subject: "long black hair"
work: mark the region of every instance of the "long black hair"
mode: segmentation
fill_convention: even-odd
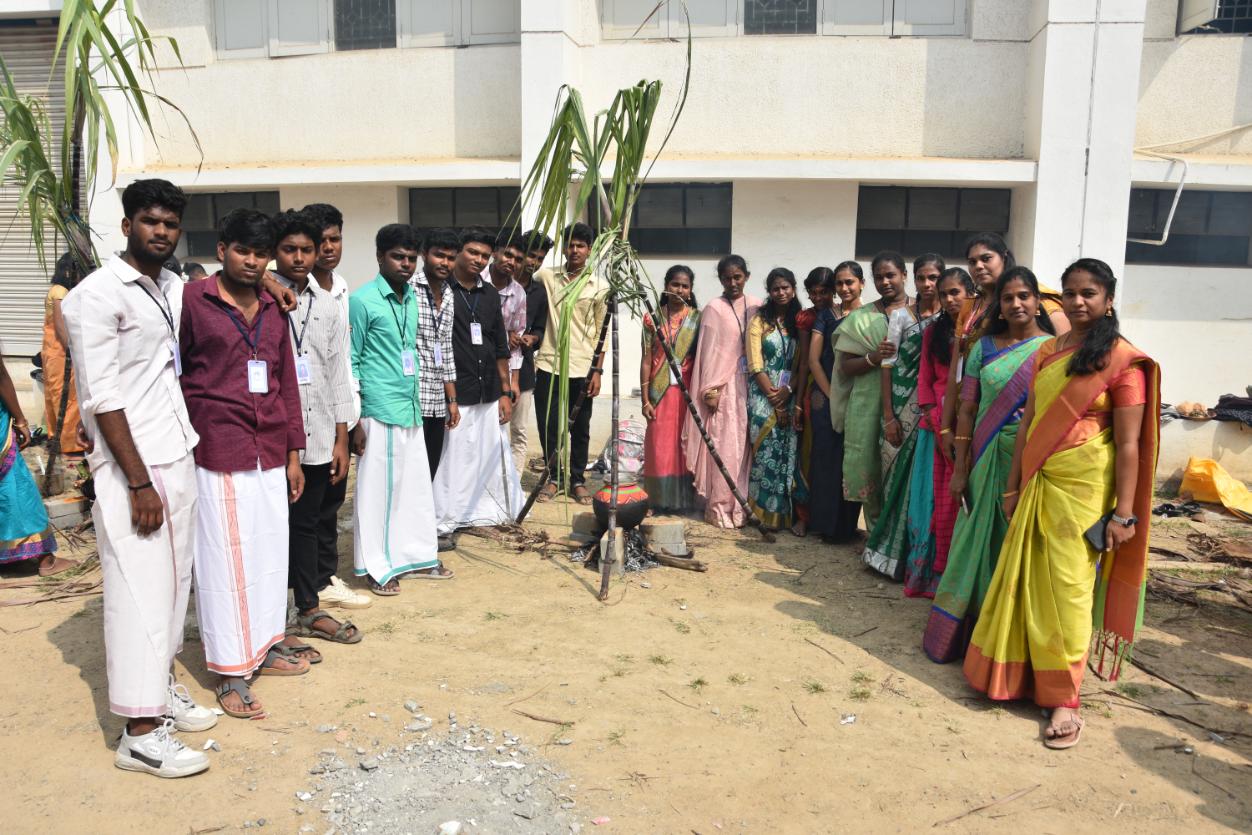
[[[797,334],[796,318],[802,309],[801,302],[794,296],[784,312],[783,325],[788,335],[793,337]],[[796,280],[793,272],[785,267],[776,267],[770,271],[765,280],[765,287],[768,293],[776,279],[785,280],[795,291],[796,285]],[[758,309],[757,314],[763,321],[771,322],[773,318],[774,306],[772,300],[764,302]]]
[[[1071,375],[1082,376],[1092,374],[1106,367],[1113,347],[1121,337],[1118,318],[1115,309],[1110,306],[1108,315],[1102,317],[1086,332],[1081,343],[1070,359],[1068,371]],[[1062,288],[1071,274],[1078,271],[1087,272],[1106,293],[1111,304],[1115,294],[1117,280],[1108,264],[1100,260],[1092,258],[1081,258],[1067,267],[1061,277]]]
[[[941,308],[941,312],[932,327],[933,332],[929,346],[929,357],[944,365],[948,365],[951,359],[952,345],[956,324],[954,318]],[[945,281],[951,278],[958,278],[967,294],[972,297],[976,292],[972,279],[966,270],[959,267],[952,267],[943,272],[936,286],[937,295]]]
[[[839,272],[846,271],[851,272],[854,276],[864,284],[864,273],[860,263],[854,260],[850,260],[839,263],[834,269],[833,272],[836,277]]]
[[[65,252],[56,261],[50,284],[73,289],[83,276],[82,270],[72,252]]]
[[[682,264],[675,264],[666,270],[663,282],[665,288],[675,275],[684,274],[687,276],[692,285],[689,306],[694,309],[698,307],[698,302],[695,295],[694,288],[694,273],[690,267]],[[666,307],[669,299],[669,295],[667,291],[663,291],[660,295],[658,301],[658,311]]]
[[[1036,321],[1040,328],[1049,334],[1055,335],[1055,329],[1047,313],[1043,308],[1038,279],[1028,267],[1016,266],[1005,270],[997,281],[993,297],[989,306],[989,311],[983,335],[994,336],[1008,332],[1008,323],[1002,314],[1000,300],[1007,285],[1014,280],[1021,280],[1040,302],[1037,308]]]

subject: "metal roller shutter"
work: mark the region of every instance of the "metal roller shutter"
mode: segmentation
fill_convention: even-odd
[[[31,239],[28,218],[18,215],[17,204],[20,190],[8,183],[0,186],[0,349],[6,355],[31,355],[41,348],[44,297],[48,290],[51,267],[60,251],[59,242],[48,234],[47,270],[41,265]],[[43,96],[55,139],[52,153],[59,154],[59,141],[64,120],[64,92],[61,72],[50,80],[51,61],[57,34],[57,20],[0,20],[0,53],[20,93]]]

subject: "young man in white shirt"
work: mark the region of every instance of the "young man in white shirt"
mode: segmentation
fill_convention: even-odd
[[[136,180],[123,193],[125,249],[72,290],[63,303],[85,433],[95,441],[88,454],[97,496],[92,512],[103,576],[105,648],[111,712],[128,719],[114,758],[117,767],[164,777],[179,777],[203,772],[210,764],[204,753],[187,747],[171,735],[174,730],[205,731],[217,723],[213,712],[195,704],[171,674],[172,661],[181,647],[191,582],[198,496],[193,450],[199,439],[190,422],[178,381],[182,368],[178,349],[183,283],[180,277],[161,267],[178,244],[186,195],[166,180]]]
[[[336,271],[342,258],[344,217],[333,204],[308,204],[301,211],[311,216],[322,226],[322,236],[311,275],[321,289],[325,291],[339,308],[343,325],[341,357],[348,379],[352,382],[349,318],[348,308],[349,288],[345,278]],[[328,485],[321,502],[318,526],[318,597],[321,605],[351,609],[369,607],[372,602],[370,597],[353,591],[337,576],[338,560],[338,513],[345,500],[347,477]],[[350,434],[360,418],[360,394],[353,385],[351,408],[347,428]]]

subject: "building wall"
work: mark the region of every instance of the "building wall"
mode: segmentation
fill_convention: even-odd
[[[702,38],[693,43],[691,89],[681,121],[667,149],[667,155],[731,156],[764,155],[887,157],[922,156],[1021,158],[1024,144],[1021,89],[1025,86],[1025,43],[1015,42],[982,42],[970,39],[785,37]],[[667,87],[660,113],[669,115],[681,86],[686,56],[686,42],[605,42],[580,50],[582,91],[591,108],[607,107],[615,91],[644,77],[662,79]],[[977,99],[969,99],[968,90],[978,90]]]
[[[518,44],[482,45],[465,48],[429,48],[360,50],[278,58],[218,59],[213,48],[212,3],[207,0],[144,0],[139,4],[150,30],[177,37],[184,61],[183,69],[165,48],[155,82],[161,93],[180,106],[187,120],[168,110],[157,122],[159,147],[148,136],[144,155],[150,166],[195,167],[201,160],[186,125],[194,126],[207,165],[371,162],[390,159],[518,157],[520,129],[519,50]]]

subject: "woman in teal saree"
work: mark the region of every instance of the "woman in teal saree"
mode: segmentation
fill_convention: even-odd
[[[1054,332],[1046,313],[1042,310],[1037,279],[1026,267],[1013,267],[998,279],[994,297],[998,302],[982,338],[974,345],[965,363],[955,437],[956,457],[950,491],[962,506],[956,522],[948,562],[936,592],[922,647],[932,662],[945,663],[963,657],[992,577],[1008,524],[1001,503],[1009,472],[1020,419],[1035,368],[1034,355]]]

